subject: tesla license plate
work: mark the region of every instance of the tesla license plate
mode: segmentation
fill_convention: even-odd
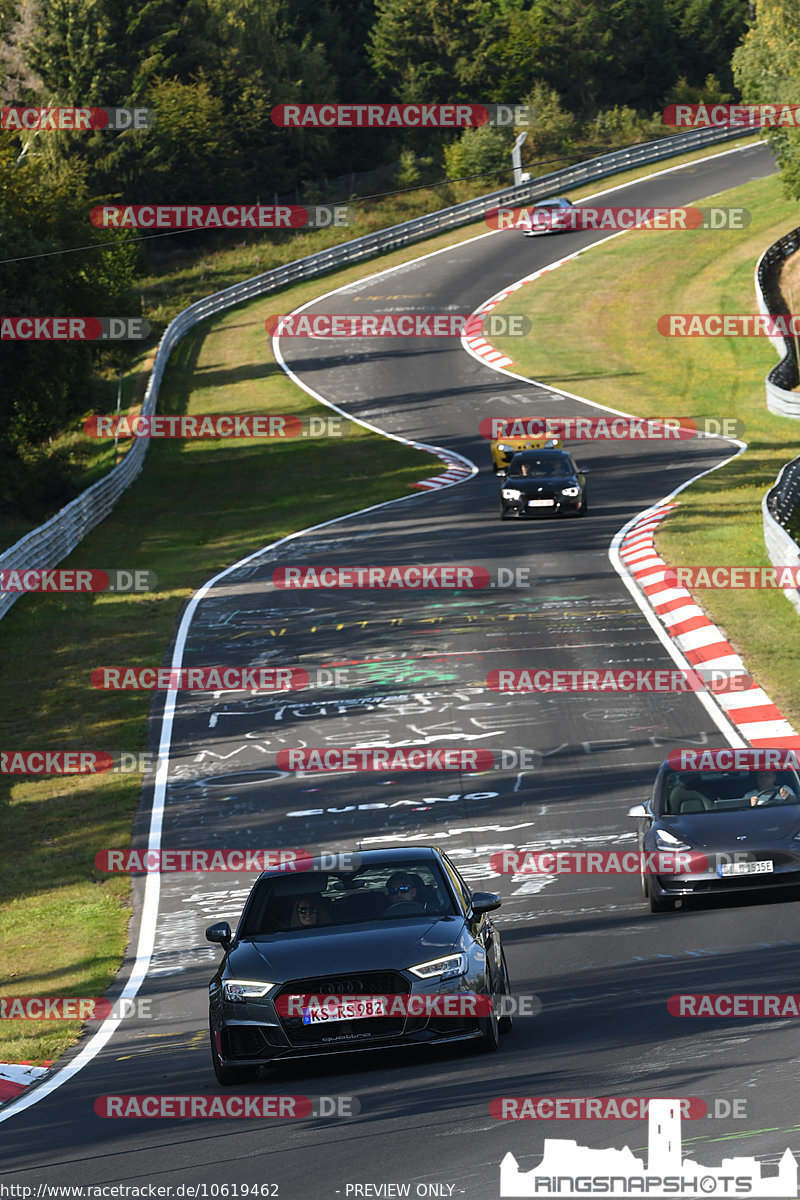
[[[551,499],[536,499],[528,501],[528,507],[553,506],[555,502]]]
[[[755,861],[725,864],[719,865],[717,869],[718,875],[722,877],[754,874],[769,873],[773,872],[773,863],[770,859],[769,860]]]
[[[386,1015],[386,1001],[382,998],[366,1000],[350,999],[328,1004],[316,1005],[310,1005],[302,1010],[303,1014],[302,1018],[303,1024],[344,1020],[368,1019],[374,1017]]]

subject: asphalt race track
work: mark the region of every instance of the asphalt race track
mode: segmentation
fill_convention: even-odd
[[[322,685],[288,696],[180,693],[174,719],[163,831],[164,847],[298,847],[333,851],[396,842],[441,844],[473,885],[502,893],[501,928],[514,991],[540,997],[541,1014],[519,1019],[494,1056],[467,1047],[352,1057],[281,1068],[240,1092],[356,1096],[361,1110],[355,1117],[272,1120],[105,1119],[92,1107],[99,1095],[216,1093],[208,1049],[206,987],[220,953],[203,938],[212,920],[237,920],[251,875],[164,874],[152,963],[138,996],[151,1000],[154,1020],[126,1020],[89,1064],[36,1104],[3,1109],[0,1131],[6,1185],[123,1184],[179,1187],[225,1185],[277,1184],[280,1200],[321,1200],[370,1195],[440,1195],[482,1200],[500,1195],[499,1163],[509,1150],[527,1171],[541,1159],[544,1138],[573,1138],[582,1146],[647,1149],[647,1121],[499,1121],[490,1116],[490,1100],[503,1096],[674,1096],[745,1101],[745,1117],[683,1122],[683,1140],[698,1161],[716,1168],[724,1155],[756,1156],[770,1174],[787,1146],[798,1153],[796,1026],[789,1020],[675,1019],[666,1008],[674,992],[792,991],[797,978],[797,908],[793,903],[724,903],[656,917],[647,913],[636,876],[552,876],[516,881],[489,871],[491,854],[516,847],[632,849],[635,839],[625,809],[646,795],[657,765],[673,746],[726,745],[724,726],[695,695],[500,695],[486,688],[486,675],[496,668],[674,667],[674,663],[609,562],[609,545],[623,525],[683,482],[733,453],[723,441],[586,443],[573,449],[579,463],[590,468],[590,514],[584,519],[499,523],[496,482],[478,422],[488,415],[597,415],[597,410],[502,375],[466,354],[457,339],[326,341],[283,338],[280,352],[303,384],[349,413],[403,437],[447,448],[475,462],[481,472],[459,486],[420,495],[323,527],[261,553],[223,578],[198,605],[185,643],[184,665],[291,665],[347,671],[343,686]],[[473,240],[346,288],[312,305],[320,312],[468,312],[519,277],[598,239],[582,232],[530,240],[510,232]],[[286,565],[378,565],[450,562],[530,570],[530,587],[473,591],[289,591],[272,585],[272,571]],[[528,753],[527,765],[468,775],[411,772],[289,775],[274,766],[281,748],[362,746],[478,747]],[[606,203],[684,205],[774,170],[766,149],[758,145],[625,186]],[[142,813],[138,844],[145,846],[148,812]],[[151,745],[158,746],[161,714],[155,713]]]

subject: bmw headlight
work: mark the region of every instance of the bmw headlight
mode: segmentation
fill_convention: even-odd
[[[504,499],[513,500],[517,500],[522,497],[522,493],[520,490],[512,488],[502,488],[502,495]]]
[[[230,1002],[243,1003],[264,998],[275,985],[273,982],[253,981],[231,979],[223,982],[223,999]]]
[[[409,968],[408,969],[419,978],[425,980],[437,978],[444,980],[457,977],[466,973],[468,968],[468,955],[463,952],[458,952],[442,958],[428,961]]]
[[[545,448],[553,448],[557,447],[559,443],[559,439],[557,437],[553,437],[546,440],[545,444]]]
[[[660,850],[673,851],[683,851],[692,849],[691,845],[680,839],[667,830],[663,829],[657,829],[654,833],[654,839],[657,846]]]
[[[514,448],[512,446],[500,443],[498,446],[498,450],[504,453],[512,453]]]
[[[569,497],[575,497],[579,495],[581,490],[579,486],[569,486],[561,489],[562,495]]]

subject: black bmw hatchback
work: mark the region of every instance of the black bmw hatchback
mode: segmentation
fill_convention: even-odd
[[[500,519],[504,520],[510,517],[531,517],[557,513],[567,513],[582,517],[588,510],[588,502],[585,470],[580,470],[568,452],[560,449],[528,450],[515,454],[508,466],[500,491]]]
[[[511,1028],[511,1018],[499,997],[510,995],[510,985],[500,937],[488,915],[501,905],[497,894],[471,891],[447,856],[435,847],[417,846],[360,851],[344,857],[347,869],[319,869],[324,860],[311,860],[308,870],[272,869],[259,876],[246,902],[235,935],[225,921],[208,927],[206,938],[224,947],[224,958],[209,985],[211,1054],[216,1077],[223,1086],[255,1080],[260,1068],[281,1059],[477,1039],[489,1050],[497,1049],[498,1036]]]

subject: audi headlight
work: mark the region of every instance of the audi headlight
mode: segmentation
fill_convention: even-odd
[[[670,831],[663,829],[657,829],[654,833],[654,839],[659,850],[676,851],[683,851],[692,849],[691,845],[672,834]]]
[[[569,486],[561,489],[562,495],[569,497],[575,497],[579,495],[581,490],[579,486]]]
[[[273,982],[253,981],[230,979],[223,982],[223,998],[227,1001],[237,1003],[243,1003],[264,998],[271,989],[276,986]]]
[[[419,978],[426,980],[436,978],[443,980],[457,977],[466,973],[468,968],[468,956],[462,951],[451,955],[419,964],[408,969]]]
[[[504,499],[517,500],[522,497],[522,493],[520,490],[511,488],[502,488],[502,495]]]

